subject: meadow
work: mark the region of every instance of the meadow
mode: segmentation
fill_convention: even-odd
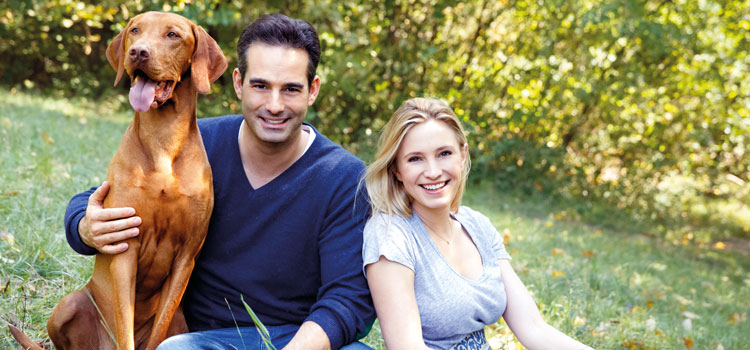
[[[750,321],[750,257],[747,253],[726,251],[721,244],[701,245],[664,239],[630,220],[625,215],[599,223],[583,219],[571,210],[577,203],[556,201],[542,193],[503,192],[492,186],[492,179],[473,179],[464,203],[486,214],[504,238],[515,269],[535,298],[545,319],[555,327],[598,349],[750,349]],[[94,259],[77,255],[67,246],[62,219],[67,202],[72,195],[104,180],[107,166],[131,117],[130,112],[113,112],[123,101],[116,98],[103,102],[42,97],[15,90],[0,89],[0,224],[0,346],[3,350],[17,347],[5,327],[9,323],[20,326],[34,339],[45,339],[45,321],[59,299],[85,284],[91,272]],[[484,329],[493,349],[522,349],[503,321]],[[376,349],[385,349],[377,325],[364,341]]]

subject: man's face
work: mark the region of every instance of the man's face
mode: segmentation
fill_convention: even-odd
[[[233,73],[233,81],[236,94],[241,99],[243,116],[251,135],[261,142],[272,144],[292,143],[298,135],[308,107],[313,104],[319,91],[320,79],[316,76],[309,88],[306,74],[309,56],[305,50],[259,43],[254,43],[247,48],[247,70],[243,81],[237,68]]]

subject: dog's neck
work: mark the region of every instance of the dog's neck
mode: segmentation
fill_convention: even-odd
[[[171,167],[186,143],[193,141],[198,132],[196,116],[197,94],[189,74],[185,74],[180,82],[176,84],[172,97],[162,105],[144,112],[135,112],[135,117],[128,130],[132,137],[136,137],[143,147],[144,155],[156,168]]]

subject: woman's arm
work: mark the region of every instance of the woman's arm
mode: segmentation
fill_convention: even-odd
[[[559,331],[545,322],[542,317],[533,299],[507,259],[500,259],[499,263],[507,297],[507,306],[503,317],[513,333],[523,345],[530,350],[537,349],[592,349]]]
[[[382,333],[387,349],[392,350],[404,349],[408,350],[417,349],[428,349],[424,342],[422,335],[420,318],[414,290],[414,272],[410,269],[403,265],[389,260],[381,256],[378,261],[366,266],[366,275]]]

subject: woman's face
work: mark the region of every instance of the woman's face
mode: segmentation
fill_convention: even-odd
[[[405,136],[396,155],[396,176],[402,182],[407,193],[412,200],[413,209],[419,212],[425,210],[449,209],[455,196],[462,178],[467,146],[458,144],[456,136],[452,130],[444,123],[437,120],[431,119],[425,122],[413,126]]]

